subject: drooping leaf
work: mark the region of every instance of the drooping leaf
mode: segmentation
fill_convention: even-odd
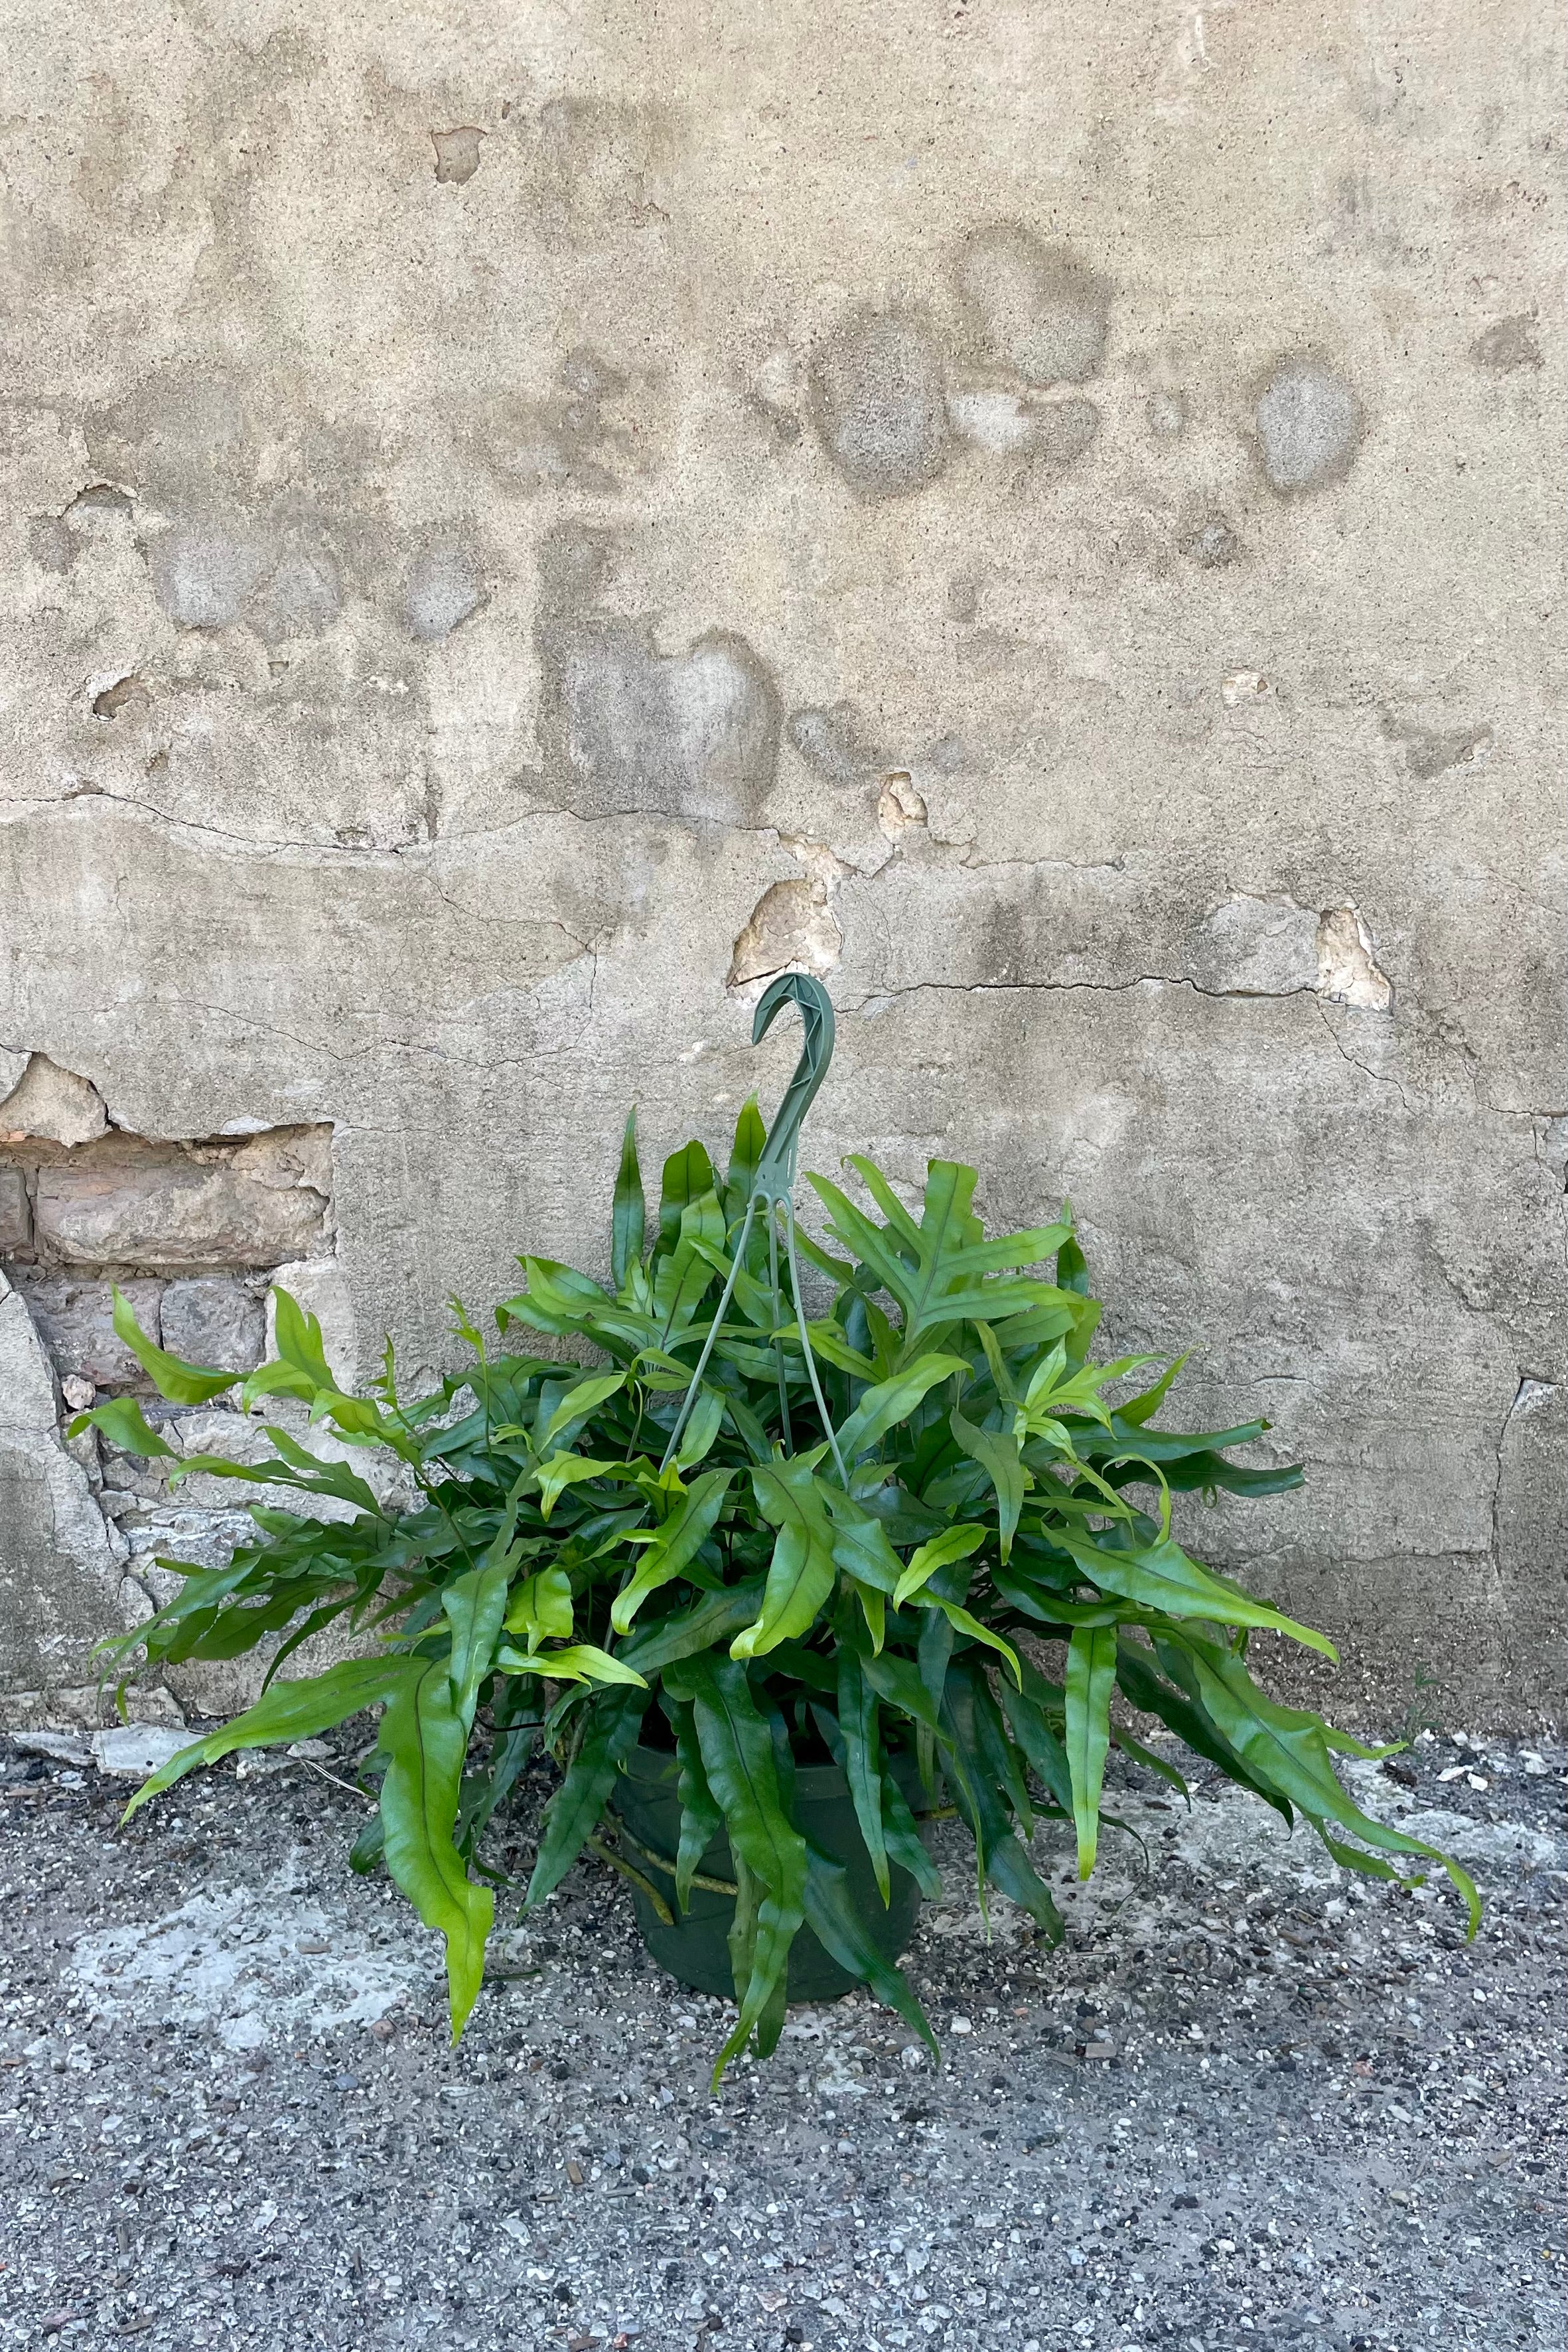
[[[933,1609],[925,1614],[917,1643],[917,1657],[920,1677],[936,1706],[940,1709],[946,1686],[947,1670],[954,1646],[955,1630],[950,1618],[943,1612]]]
[[[835,1577],[832,1524],[812,1468],[803,1457],[753,1467],[751,1477],[758,1508],[777,1532],[761,1609],[754,1623],[738,1633],[731,1644],[731,1658],[758,1656],[808,1632],[832,1591]]]
[[[1100,1802],[1109,1738],[1109,1708],[1115,1680],[1116,1634],[1112,1628],[1081,1627],[1074,1629],[1068,1645],[1065,1686],[1065,1745],[1070,1769],[1080,1880],[1088,1880],[1095,1864]]]
[[[981,1874],[1028,1913],[1053,1943],[1061,1940],[1064,1929],[1056,1905],[1014,1832],[1010,1819],[987,1773],[973,1716],[974,1678],[960,1665],[950,1677],[943,1708],[942,1759],[956,1807],[974,1838]]]
[[[1056,1538],[1099,1589],[1173,1618],[1273,1630],[1314,1649],[1337,1664],[1337,1652],[1327,1637],[1286,1617],[1193,1560],[1169,1537],[1135,1553],[1112,1550],[1064,1530]]]
[[[940,1612],[953,1633],[960,1633],[991,1650],[1003,1658],[1010,1669],[1016,1681],[1020,1677],[1020,1664],[1016,1651],[1007,1640],[961,1605],[924,1591],[915,1596],[915,1606],[935,1612]]]
[[[145,1458],[179,1459],[177,1452],[150,1427],[136,1399],[122,1395],[76,1415],[67,1427],[67,1437],[76,1439],[89,1426],[98,1428],[118,1448]]]
[[[890,1902],[891,1889],[883,1819],[883,1758],[877,1694],[862,1672],[860,1654],[850,1642],[841,1641],[838,1661],[838,1721],[844,1749],[844,1769],[861,1832],[884,1906]]]
[[[448,1663],[452,1705],[465,1736],[472,1727],[480,1687],[492,1664],[507,1606],[509,1582],[517,1557],[514,1549],[500,1549],[498,1540],[481,1565],[442,1588],[442,1605],[451,1629],[452,1645]]]
[[[1063,1813],[1074,1814],[1073,1785],[1067,1753],[1051,1724],[1040,1697],[1041,1679],[1031,1666],[1027,1668],[1022,1690],[1010,1686],[1004,1678],[999,1685],[1001,1700],[1014,1736],[1032,1769]]]
[[[688,1906],[693,1878],[723,1823],[723,1813],[708,1785],[690,1703],[676,1704],[674,1724],[677,1759],[677,1790],[681,1806],[681,1819],[674,1879],[676,1906],[684,1914]]]
[[[903,1654],[883,1650],[881,1654],[860,1659],[862,1676],[886,1702],[899,1708],[908,1717],[934,1732],[937,1729],[939,1696],[933,1694],[916,1665]]]
[[[918,1827],[893,1770],[883,1771],[882,1785],[883,1806],[883,1840],[890,1861],[910,1873],[928,1900],[940,1901],[943,1889],[941,1874],[927,1851]]]
[[[999,1790],[1019,1826],[1019,1833],[1026,1842],[1033,1832],[1034,1810],[1029,1794],[1024,1758],[1013,1744],[986,1675],[970,1670],[966,1675],[972,1702],[971,1718],[977,1754],[987,1780]]]
[[[895,1592],[904,1567],[891,1544],[883,1522],[841,1488],[818,1480],[818,1489],[832,1523],[831,1540],[833,1561],[840,1570],[878,1593],[890,1597]]]
[[[1267,1698],[1250,1677],[1240,1656],[1185,1629],[1178,1639],[1193,1661],[1204,1708],[1254,1771],[1315,1822],[1332,1821],[1379,1852],[1417,1856],[1441,1864],[1466,1902],[1472,1937],[1479,1923],[1479,1902],[1472,1881],[1456,1860],[1364,1813],[1341,1787],[1330,1760],[1325,1727],[1316,1714],[1285,1707]]]
[[[316,1736],[370,1706],[383,1704],[423,1666],[423,1662],[400,1655],[346,1661],[306,1680],[275,1683],[257,1704],[235,1719],[183,1748],[151,1776],[126,1807],[125,1819],[195,1767],[213,1763],[236,1749],[274,1745]]]
[[[162,1395],[172,1402],[189,1406],[203,1404],[234,1386],[243,1376],[238,1372],[193,1366],[160,1348],[141,1331],[130,1301],[117,1285],[112,1285],[112,1323],[116,1335],[133,1354]]]
[[[1156,1716],[1195,1752],[1213,1763],[1239,1785],[1249,1789],[1279,1812],[1288,1827],[1293,1825],[1294,1809],[1273,1787],[1252,1773],[1239,1752],[1222,1736],[1189,1691],[1174,1689],[1159,1674],[1150,1652],[1126,1634],[1118,1640],[1117,1682],[1136,1708]]]
[[[187,1455],[170,1475],[172,1485],[198,1474],[247,1483],[287,1486],[351,1505],[357,1510],[379,1517],[382,1507],[372,1489],[345,1464],[329,1461],[310,1452],[280,1426],[269,1423],[267,1433],[276,1450],[277,1458],[250,1465],[211,1454]]]
[[[790,1945],[805,1914],[806,1843],[786,1812],[779,1787],[772,1729],[753,1701],[744,1663],[701,1655],[685,1661],[665,1679],[674,1695],[690,1700],[707,1782],[723,1812],[732,1855],[750,1872],[759,1889],[750,1979],[736,2025],[722,2049],[715,2072],[716,2084],[731,2058],[745,2047],[783,1981]]]
[[[824,1949],[845,1971],[867,1984],[883,2004],[901,2017],[925,2042],[936,2058],[940,2053],[933,2031],[903,1971],[878,1950],[855,1906],[844,1865],[825,1853],[812,1840],[806,1841],[805,1916]]]
[[[468,1731],[455,1705],[445,1661],[429,1659],[394,1691],[382,1715],[378,1744],[387,1761],[381,1796],[384,1856],[389,1872],[427,1927],[440,1930],[445,1941],[453,2041],[458,2038],[482,1986],[485,1947],[494,1917],[494,1895],[489,1887],[471,1881],[454,1841]]]

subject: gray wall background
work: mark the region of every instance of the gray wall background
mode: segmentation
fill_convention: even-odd
[[[1343,1641],[1343,1712],[1397,1717],[1425,1668],[1452,1720],[1527,1723],[1558,1708],[1563,1679],[1564,1185],[1560,786],[1562,67],[1555,13],[1536,0],[1058,5],[1030,0],[333,6],[6,0],[0,82],[2,1087],[14,1204],[0,1430],[10,1717],[90,1710],[88,1639],[144,1609],[162,1500],[57,1432],[63,1379],[102,1390],[105,1271],[210,1284],[254,1325],[259,1270],[296,1257],[363,1376],[390,1326],[407,1367],[450,1362],[445,1296],[483,1307],[515,1287],[514,1248],[601,1261],[617,1128],[635,1097],[651,1159],[696,1129],[716,1146],[753,1083],[771,1101],[795,1045],[746,1045],[758,982],[792,961],[826,976],[841,1035],[806,1158],[865,1147],[912,1182],[933,1153],[977,1162],[988,1214],[1032,1222],[1071,1194],[1118,1343],[1194,1347],[1190,1412],[1275,1422],[1270,1448],[1310,1464],[1306,1493],[1207,1519],[1208,1548]],[[248,1238],[234,1156],[191,1140],[331,1127],[306,1242]]]

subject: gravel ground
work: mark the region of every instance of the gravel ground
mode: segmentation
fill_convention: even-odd
[[[381,1881],[351,1879],[343,1854],[362,1804],[313,1764],[223,1767],[118,1828],[126,1786],[9,1746],[0,1789],[0,1878],[7,1977],[0,2007],[0,2342],[290,2347],[1005,2347],[1009,2352],[1289,2347],[1563,2346],[1562,1752],[1427,1737],[1396,1769],[1352,1767],[1363,1801],[1462,1854],[1484,1886],[1488,1917],[1473,1947],[1443,1880],[1412,1896],[1339,1874],[1310,1840],[1220,1784],[1200,1785],[1190,1814],[1128,1773],[1116,1804],[1151,1852],[1117,1837],[1092,1889],[1074,1894],[1066,1853],[1038,1838],[1072,1926],[1054,1953],[998,1898],[988,1943],[959,1843],[942,1849],[948,1895],[925,1913],[909,1966],[945,2042],[936,2072],[898,2021],[862,2000],[793,2012],[774,2061],[737,2066],[716,2100],[707,2084],[724,2005],[685,1994],[642,1955],[620,1881],[581,1865],[542,1914],[497,1937],[494,1977],[460,2050],[446,2047],[435,1946]],[[506,1864],[524,1867],[542,1777],[514,1820]]]

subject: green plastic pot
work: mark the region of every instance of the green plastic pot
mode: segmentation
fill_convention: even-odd
[[[611,1801],[633,1845],[622,1844],[624,1859],[657,1887],[674,1918],[666,1925],[639,1885],[630,1886],[639,1927],[650,1954],[673,1978],[695,1990],[728,1999],[735,1993],[727,1939],[734,1915],[734,1897],[695,1885],[684,1916],[674,1907],[673,1872],[681,1831],[676,1760],[669,1752],[634,1748]],[[834,1766],[797,1767],[795,1813],[800,1830],[847,1870],[850,1893],[871,1939],[887,1959],[897,1961],[912,1937],[922,1895],[915,1879],[896,1864],[890,1864],[890,1903],[884,1907],[843,1773]],[[832,2000],[855,1989],[858,1981],[830,1957],[808,1925],[802,1926],[792,1943],[787,1974],[787,1999],[797,2003]],[[926,1804],[914,1756],[900,1751],[888,1759],[887,1769],[917,1814]],[[701,1877],[734,1881],[728,1839],[721,1832],[707,1848],[698,1867]]]

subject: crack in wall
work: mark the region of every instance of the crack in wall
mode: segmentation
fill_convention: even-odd
[[[1297,997],[1317,998],[1317,990],[1306,985],[1287,990],[1206,988],[1189,975],[1138,974],[1120,981],[1061,980],[983,981],[970,982],[919,981],[883,990],[870,990],[852,1010],[861,1011],[925,992],[965,994],[1089,992],[1121,994],[1141,987],[1183,989],[1215,1001],[1281,1002]]]
[[[1491,1558],[1500,1577],[1502,1557],[1501,1516],[1505,1474],[1504,1454],[1509,1434],[1517,1416],[1547,1402],[1555,1392],[1557,1383],[1543,1375],[1519,1371],[1516,1389],[1502,1419],[1495,1447],[1495,1472],[1491,1506]]]

